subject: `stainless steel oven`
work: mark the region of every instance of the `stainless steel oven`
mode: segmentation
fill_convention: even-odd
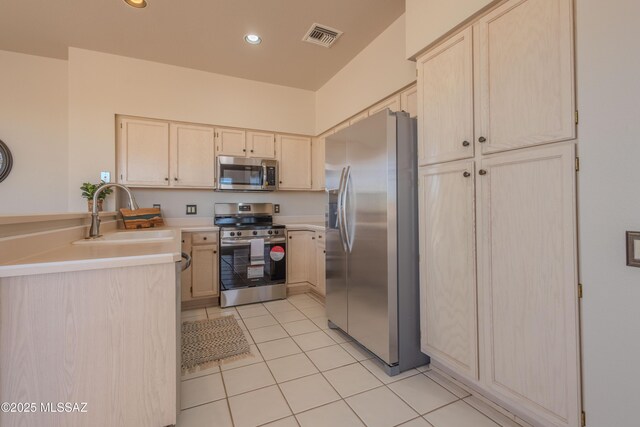
[[[273,191],[278,189],[278,168],[276,160],[223,156],[219,156],[217,168],[217,182],[218,190],[249,191]]]
[[[278,299],[286,298],[286,264],[287,252],[285,226],[272,223],[273,204],[267,203],[242,203],[224,204],[216,203],[215,208],[215,224],[220,227],[220,248],[219,253],[221,306],[224,307]]]

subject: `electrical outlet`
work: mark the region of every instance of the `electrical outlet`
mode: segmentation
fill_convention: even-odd
[[[280,213],[280,205],[278,204],[274,204],[274,213]]]
[[[161,204],[153,204],[153,208],[161,209]]]
[[[112,182],[111,181],[110,176],[110,172],[106,171],[102,171],[104,172],[101,172],[100,177],[101,181],[103,181],[106,183]]]
[[[197,213],[197,205],[186,205],[186,214],[189,215],[196,215]]]

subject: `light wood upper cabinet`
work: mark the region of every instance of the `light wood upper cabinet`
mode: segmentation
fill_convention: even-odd
[[[401,110],[407,112],[413,118],[418,116],[417,86],[418,85],[414,85],[400,93],[401,102],[400,102]]]
[[[478,380],[478,338],[475,233],[474,178],[474,160],[466,160],[447,164],[420,168],[419,175],[420,266],[421,346],[423,352],[434,357],[440,362],[471,379]]]
[[[275,135],[271,133],[248,131],[246,135],[247,144],[247,151],[246,153],[247,157],[256,158],[272,159],[276,158],[275,139]]]
[[[233,156],[239,156],[244,157],[246,154],[246,132],[240,129],[220,128],[215,128],[216,136],[216,155]]]
[[[325,156],[326,138],[334,132],[332,130],[312,139],[312,190],[322,191],[325,190]]]
[[[307,281],[307,252],[308,241],[307,231],[287,231],[287,283],[298,283]]]
[[[400,95],[398,94],[386,99],[370,108],[368,112],[368,117],[374,114],[387,108],[391,110],[392,112],[396,112],[401,110],[401,104]]]
[[[170,186],[175,187],[215,187],[215,152],[214,129],[210,127],[171,123],[170,128],[171,166]]]
[[[169,123],[151,120],[127,118],[119,118],[118,162],[118,183],[137,186],[169,186]]]
[[[312,168],[311,161],[311,138],[298,136],[286,135],[277,135],[277,144],[276,148],[279,165],[279,189],[284,190],[310,190],[312,186],[311,181]]]
[[[448,39],[445,43],[417,59],[418,79],[418,144],[418,160],[420,165],[431,164],[473,157],[474,153],[473,57],[472,29],[468,28]]]
[[[207,244],[203,245],[192,245],[192,263],[191,267],[192,271],[192,298],[209,297],[213,297],[218,296],[219,292],[218,259],[218,248],[217,244]]]
[[[475,26],[478,112],[477,137],[487,139],[481,145],[483,154],[575,138],[575,117],[573,72],[573,25],[572,0],[511,0],[480,19]]]
[[[479,317],[484,325],[483,382],[492,391],[533,416],[546,426],[579,426],[580,400],[579,310],[578,300],[575,172],[575,148],[573,143],[563,143],[513,151],[482,159],[479,168],[487,174],[477,176],[479,195],[478,217],[479,277],[481,309]]]

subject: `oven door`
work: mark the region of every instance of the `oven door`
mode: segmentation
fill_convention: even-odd
[[[218,176],[217,182],[219,190],[269,191],[274,189],[269,183],[268,173],[271,173],[271,168],[267,168],[265,161],[258,159],[224,156],[219,156],[217,168]]]
[[[286,239],[279,237],[278,238],[264,239],[263,263],[251,261],[251,239],[229,239],[229,241],[222,240],[220,247],[220,291],[234,290],[282,283],[286,283]]]

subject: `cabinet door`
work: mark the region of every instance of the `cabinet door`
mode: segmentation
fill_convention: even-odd
[[[286,189],[297,190],[311,189],[311,138],[285,135],[278,135],[277,139],[278,143],[277,149],[279,164],[279,189],[286,190]]]
[[[307,279],[307,252],[306,231],[290,231],[286,234],[288,235],[287,256],[287,283],[296,283],[305,282]]]
[[[194,245],[192,248],[192,297],[195,298],[216,296],[219,294],[218,259],[217,245]]]
[[[369,116],[369,112],[367,111],[365,111],[353,117],[349,120],[349,125],[352,125],[357,122]]]
[[[478,75],[478,123],[477,136],[486,142],[481,143],[482,153],[490,153],[534,145],[571,139],[575,137],[573,65],[573,29],[572,0],[511,0],[485,16],[474,26],[476,42],[476,67]]]
[[[474,118],[473,95],[473,68],[472,29],[468,28],[457,34],[438,47],[417,59],[418,79],[418,160],[420,165],[431,164],[473,157],[474,153],[473,138],[474,134],[473,123]]]
[[[520,409],[528,412],[546,426],[579,426],[580,402],[580,358],[579,351],[575,173],[575,155],[573,143],[562,143],[509,152],[483,159],[479,167],[483,175],[477,175],[479,195],[478,216],[478,258],[481,311],[479,317],[484,326],[482,380],[489,389]]]
[[[391,110],[392,112],[396,112],[401,110],[400,101],[400,95],[395,95],[390,97],[375,105],[369,109],[368,114],[370,116],[374,114],[387,108]]]
[[[234,129],[216,128],[216,155],[233,156],[237,156],[244,157],[246,153],[246,133],[244,130]]]
[[[171,187],[206,187],[213,188],[215,184],[215,155],[214,128],[173,123],[170,127],[171,143]]]
[[[325,190],[325,145],[326,137],[332,134],[334,131],[329,131],[312,140],[312,190],[322,191]]]
[[[130,185],[149,186],[169,186],[169,124],[165,122],[137,119],[121,119],[120,123],[119,158],[120,169],[118,173],[120,179],[119,182]]]
[[[472,159],[448,164],[421,168],[419,172],[420,282],[421,350],[456,372],[474,380],[478,380],[478,342],[475,237],[474,186],[474,163]]]
[[[417,95],[417,86],[415,85],[400,93],[401,100],[400,104],[401,106],[401,110],[407,112],[412,118],[417,117],[418,113],[418,106]]]
[[[323,242],[317,241],[316,248],[316,282],[315,284],[317,292],[324,296],[326,293],[326,247]]]
[[[276,157],[275,142],[275,135],[271,133],[254,132],[250,131],[247,134],[247,146],[249,150],[247,154],[248,157],[257,158],[273,159]]]
[[[315,232],[306,232],[306,236],[307,245],[306,243],[307,259],[307,281],[315,288],[317,285],[317,269],[316,246],[316,242],[317,240]]]

